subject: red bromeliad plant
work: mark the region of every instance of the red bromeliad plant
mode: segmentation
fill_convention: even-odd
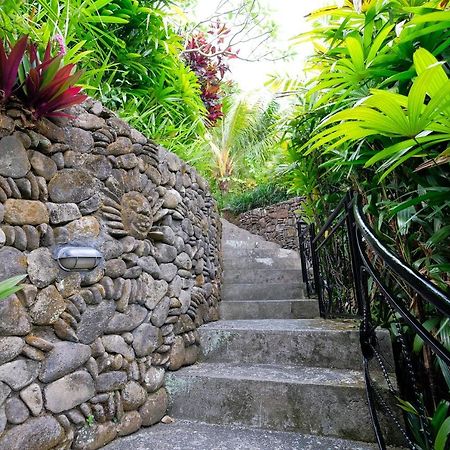
[[[4,43],[0,39],[0,101],[6,103],[13,93],[27,106],[31,108],[34,118],[46,117],[69,116],[60,111],[76,104],[82,103],[88,96],[80,93],[81,87],[75,85],[82,73],[74,71],[74,64],[63,65],[63,58],[65,50],[60,37],[55,37],[61,48],[56,56],[51,56],[51,41],[48,42],[42,61],[35,43],[28,44],[28,37],[24,36],[18,40],[14,46],[9,45],[10,49],[9,56],[6,51]]]
[[[32,108],[35,118],[45,117],[69,116],[61,112],[61,110],[73,105],[82,103],[88,96],[80,93],[82,88],[74,85],[83,73],[79,71],[74,72],[75,64],[63,65],[63,57],[64,55],[62,50],[55,56],[51,57],[51,44],[50,41],[47,45],[42,62],[36,45],[32,44],[28,46],[28,55],[24,59],[22,66],[22,70],[20,74],[23,87],[24,101],[26,105]]]
[[[28,38],[27,36],[23,36],[12,48],[9,44],[10,50],[9,55],[7,54],[4,42],[0,39],[0,101],[6,102],[12,94],[17,82],[18,74],[18,70],[26,49]]]

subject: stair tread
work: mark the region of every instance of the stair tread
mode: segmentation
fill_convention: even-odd
[[[275,300],[277,301],[282,302],[286,302],[305,301],[317,302],[319,301],[315,298],[299,297],[300,298],[286,299],[282,298]],[[244,298],[240,300],[236,300],[234,301],[251,302],[265,302],[269,300],[260,299],[262,300],[255,299],[253,300],[251,299],[246,299]]]
[[[269,303],[286,302],[312,302],[317,303],[317,299],[300,298],[288,299],[282,299],[284,298],[278,299],[247,299],[244,298],[240,299],[225,299],[221,301],[222,304],[225,303],[243,302],[250,303],[258,303],[265,302]]]
[[[283,303],[291,303],[296,302],[303,303],[308,302],[317,303],[317,299],[303,298],[299,298],[297,299],[288,299],[266,300],[268,299],[254,300],[241,299],[233,300],[226,300],[221,303],[237,302],[253,304],[251,303],[269,303],[274,304],[278,302]]]
[[[231,281],[225,280],[222,284],[222,289],[233,286],[252,287],[252,286],[257,287],[280,287],[284,286],[286,289],[291,288],[302,288],[306,285],[302,281],[290,282],[247,282]]]
[[[277,272],[290,273],[297,274],[302,273],[301,268],[283,268],[269,267],[267,268],[262,267],[258,268],[253,268],[252,271],[259,272]],[[245,276],[245,272],[242,271],[242,269],[235,269],[231,268],[233,269],[227,269],[228,273],[232,272],[241,273]]]
[[[355,322],[350,320],[346,321],[327,321],[323,319],[259,319],[257,320],[222,320],[215,322],[211,322],[202,326],[200,330],[241,331],[285,332],[299,332],[303,331],[314,332],[345,332],[352,331],[359,332]]]
[[[275,431],[242,426],[209,424],[184,420],[177,420],[169,425],[159,424],[147,429],[142,429],[133,435],[122,438],[104,447],[105,450],[149,450],[157,448],[159,450],[290,450],[294,449],[313,450],[376,450],[376,445],[335,438],[314,436],[291,432]]]
[[[265,364],[252,364],[246,363],[242,364],[230,363],[209,363],[199,363],[184,369],[180,372],[176,372],[169,374],[169,378],[174,378],[181,379],[186,378],[221,379],[226,380],[268,382],[276,384],[319,385],[323,385],[336,387],[341,386],[352,388],[364,389],[364,376],[362,371],[345,369],[335,369],[304,366],[275,365]]]
[[[285,248],[266,248],[262,247],[248,248],[240,248],[226,247],[222,250],[227,259],[231,259],[239,255],[243,255],[246,257],[253,257],[258,259],[263,258],[275,259],[278,258],[287,259],[291,258],[296,260],[300,260],[298,253],[293,250],[289,250]]]

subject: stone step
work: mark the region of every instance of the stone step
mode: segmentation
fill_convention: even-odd
[[[332,438],[327,438],[288,432],[281,432],[230,425],[226,426],[181,420],[176,420],[171,424],[159,424],[147,429],[142,429],[138,432],[107,445],[104,450],[230,450],[291,450],[295,449],[310,450],[376,450],[375,446],[371,444]]]
[[[226,320],[207,324],[199,328],[201,349],[204,361],[213,362],[229,362],[257,364],[305,365],[328,368],[362,370],[362,358],[359,339],[359,328],[351,321],[326,321],[322,319],[273,320]],[[378,336],[381,354],[391,356],[389,334],[384,331],[379,331]],[[392,358],[387,359],[393,369]]]
[[[260,248],[251,249],[245,248],[232,248],[224,247],[223,250],[224,261],[233,260],[240,258],[255,259],[279,259],[283,260],[290,259],[300,262],[300,257],[298,253],[292,250],[284,249],[278,246],[278,247],[274,249]]]
[[[319,312],[318,301],[315,299],[298,299],[294,300],[252,300],[226,301],[220,303],[220,318],[226,320],[231,320],[235,319],[239,320],[254,319],[291,319],[314,318],[319,317]]]
[[[277,244],[261,239],[232,239],[222,238],[222,248],[230,250],[239,249],[260,249],[277,250],[280,248]]]
[[[268,269],[226,269],[224,272],[224,282],[229,283],[296,283],[302,281],[302,274],[301,270],[292,270],[272,268]]]
[[[272,268],[278,270],[301,270],[301,262],[299,258],[294,258],[290,257],[286,258],[281,258],[269,256],[263,257],[245,257],[224,257],[223,263],[224,265],[225,273],[229,270],[243,270],[249,271],[261,269],[270,269]]]
[[[234,364],[200,363],[177,372],[167,373],[166,384],[170,399],[169,414],[177,418],[202,421],[224,425],[233,424],[280,431],[288,431],[368,442],[373,442],[374,436],[367,406],[363,372],[345,370],[292,366],[242,365]],[[390,440],[390,430],[385,429]],[[382,422],[382,429],[387,427]]]
[[[305,297],[306,289],[303,283],[296,283],[223,283],[221,291],[221,297],[223,301],[229,301],[246,299],[247,300],[287,300]]]

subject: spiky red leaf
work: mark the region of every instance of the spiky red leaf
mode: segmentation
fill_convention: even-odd
[[[0,51],[0,60],[1,68],[0,72],[1,76],[0,83],[0,88],[2,92],[3,101],[9,98],[12,93],[18,77],[18,70],[26,49],[28,38],[28,36],[22,36],[10,50],[9,56],[6,55],[6,51],[3,42],[1,42]]]
[[[74,105],[79,104],[85,101],[89,97],[83,94],[79,94],[82,88],[80,87],[72,87],[63,92],[59,96],[48,102],[44,102],[36,106],[35,113],[36,117],[49,116],[53,116],[56,111],[67,108]]]

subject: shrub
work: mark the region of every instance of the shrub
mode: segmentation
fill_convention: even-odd
[[[239,214],[253,209],[272,205],[289,199],[292,197],[284,187],[271,183],[267,183],[258,186],[252,190],[237,194],[230,194],[223,199],[224,209],[225,209],[235,214]]]

